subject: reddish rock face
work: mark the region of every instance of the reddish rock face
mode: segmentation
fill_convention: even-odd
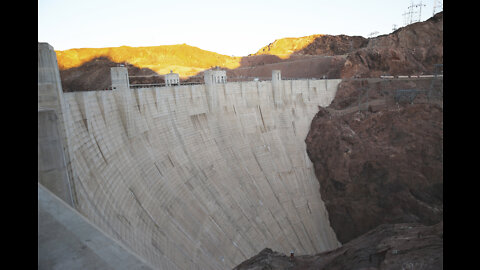
[[[307,152],[315,168],[315,172],[320,184],[320,191],[329,215],[330,222],[340,242],[345,243],[383,223],[396,223],[413,222],[429,225],[443,221],[443,106],[438,103],[431,102],[419,104],[393,104],[388,107],[383,105],[367,111],[357,111],[338,116],[331,115],[332,109],[320,109],[312,122],[310,131],[306,139]],[[338,96],[351,101],[349,105],[355,106],[352,87],[343,85],[339,90]],[[370,103],[374,104],[382,94],[374,85],[370,85]],[[334,103],[338,109],[343,109],[340,102]]]
[[[443,12],[439,12],[427,21],[415,23],[399,29],[391,34],[380,36],[370,39],[367,46],[362,47],[355,51],[349,54],[343,67],[341,73],[341,78],[350,78],[354,76],[359,76],[363,78],[370,77],[377,77],[383,74],[396,75],[417,75],[421,73],[431,74],[435,64],[439,64],[443,63]]]
[[[344,55],[356,50],[368,46],[368,39],[360,36],[356,36],[338,35],[334,36],[330,35],[324,35],[317,38],[310,44],[301,50],[299,50],[293,54],[300,55]]]

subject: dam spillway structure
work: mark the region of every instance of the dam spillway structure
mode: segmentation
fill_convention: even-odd
[[[164,87],[130,88],[119,70],[114,91],[62,92],[54,49],[46,43],[39,43],[39,163],[47,157],[58,165],[39,168],[39,232],[45,229],[40,227],[41,212],[54,219],[59,211],[48,210],[46,196],[51,193],[62,201],[65,211],[75,212],[86,225],[90,224],[97,234],[104,234],[113,245],[132,258],[132,265],[145,265],[137,269],[230,269],[267,247],[289,254],[293,249],[296,255],[313,254],[337,248],[340,244],[329,223],[328,215],[321,197],[313,166],[306,153],[305,139],[318,106],[327,107],[335,96],[340,79],[320,80],[282,80],[279,71],[272,72],[272,81],[227,82],[226,75],[220,72],[206,72],[205,85],[168,85]],[[74,237],[85,247],[105,264],[115,265],[110,249],[94,246],[78,233]],[[54,133],[55,140],[40,140],[41,133],[44,138]],[[68,231],[68,223],[63,223],[62,228]],[[49,252],[43,252],[41,256],[50,256]],[[50,167],[55,168],[54,179]],[[43,242],[39,240],[39,250]]]

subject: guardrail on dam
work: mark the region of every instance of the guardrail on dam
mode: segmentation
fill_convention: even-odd
[[[340,79],[330,80],[259,81],[133,89],[63,93],[59,91],[62,116],[58,118],[65,130],[63,143],[68,166],[75,208],[108,235],[120,242],[157,269],[230,269],[267,247],[288,254],[293,249],[297,255],[320,253],[340,246],[330,225],[313,167],[306,153],[305,139],[313,117],[318,111],[318,106],[328,106],[335,96]]]

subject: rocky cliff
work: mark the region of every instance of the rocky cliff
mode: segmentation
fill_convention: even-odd
[[[289,269],[304,270],[311,269],[334,270],[348,270],[361,269],[370,270],[427,269],[435,270],[443,269],[443,221],[435,225],[427,226],[414,223],[381,225],[335,250],[313,255],[298,255],[291,259],[284,254],[266,248],[255,256],[237,266],[233,270],[248,270],[271,269],[284,270]]]
[[[418,80],[390,82],[387,86],[382,82],[370,83],[366,81],[344,82],[339,86],[335,100],[329,108],[321,108],[312,121],[310,131],[306,138],[307,152],[314,165],[316,175],[320,183],[320,192],[328,210],[330,222],[340,242],[345,243],[383,223],[393,223],[414,222],[430,225],[443,221],[443,107],[440,97],[428,99],[428,92],[420,92],[412,103],[408,100],[395,100],[396,89],[427,89],[433,80]],[[358,106],[359,101],[366,105],[365,92],[368,88],[368,110],[360,110],[364,106]],[[441,89],[437,87],[435,93],[440,95]],[[363,87],[363,96],[359,89]]]
[[[410,222],[432,225],[443,220],[443,79],[377,80],[346,80],[340,84],[335,99],[328,108],[320,110],[312,121],[311,128],[306,140],[307,152],[315,167],[315,171],[320,184],[320,191],[328,211],[331,224],[340,242],[345,243],[382,224]],[[348,55],[341,75],[347,77],[354,74],[369,77],[375,77],[381,74],[418,74],[424,72],[432,75],[435,63],[443,63],[443,11],[424,22],[416,23],[400,29],[388,35],[371,39],[368,45]]]
[[[440,12],[431,18],[423,22],[418,22],[399,29],[388,35],[379,36],[368,40],[368,45],[361,48],[349,54],[342,70],[342,78],[349,78],[354,76],[367,77],[377,77],[383,74],[396,75],[433,74],[434,64],[443,64],[443,12]]]

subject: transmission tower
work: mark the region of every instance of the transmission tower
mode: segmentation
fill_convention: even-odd
[[[379,32],[377,31],[373,31],[375,32],[371,32],[368,36],[370,40],[368,45],[370,46],[370,42],[372,47],[373,45],[374,47],[376,39],[373,38],[379,34]]]
[[[434,15],[439,12],[443,10],[443,1],[441,0],[434,0],[433,11],[433,15]]]
[[[405,12],[401,15],[403,16],[404,27],[405,26],[411,23],[411,16],[410,12]]]
[[[373,31],[375,32],[371,32],[369,35],[369,38],[372,38],[378,35],[380,33],[377,31]]]
[[[422,6],[425,7],[426,5],[422,3],[422,1],[420,1],[420,3],[415,6],[419,8],[418,17],[418,22],[420,22],[422,17],[421,16]]]
[[[414,11],[414,6],[413,1],[412,3],[407,9],[407,11],[402,14],[404,17],[404,26],[408,25],[413,23]]]
[[[420,22],[421,20],[421,12],[422,6],[427,6],[420,1],[420,3],[416,4],[413,4],[413,0],[408,8],[408,11],[402,14],[404,17],[404,24],[406,25],[411,24],[415,22]]]

